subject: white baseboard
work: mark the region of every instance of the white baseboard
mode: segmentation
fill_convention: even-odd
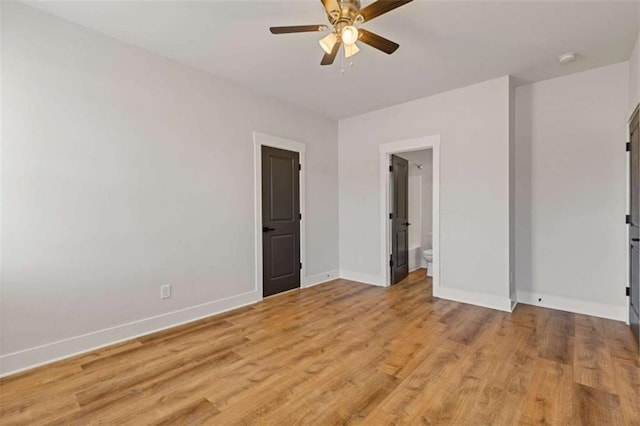
[[[332,270],[326,272],[306,277],[303,281],[302,287],[305,288],[311,287],[320,284],[339,278],[339,270]]]
[[[262,297],[254,291],[152,317],[62,340],[0,356],[0,377],[9,375],[74,356],[141,336],[173,327],[258,302]],[[481,306],[502,311],[511,312],[518,303],[528,304],[626,322],[626,307],[611,305],[519,291],[517,295],[517,301],[512,301],[508,298],[456,289],[434,287],[434,297]],[[384,280],[380,276],[345,270],[334,270],[304,278],[303,289],[338,278],[384,287]],[[542,297],[542,302],[537,301]]]
[[[439,298],[465,303],[488,308],[508,312],[512,312],[512,301],[507,297],[503,297],[492,295],[445,287],[436,288],[434,285],[433,292],[433,296]]]
[[[377,286],[386,287],[386,282],[385,284],[384,279],[377,275],[368,274],[359,272],[344,270],[341,269],[339,273],[339,277],[347,280],[354,281]]]
[[[0,377],[6,376],[74,356],[141,336],[173,327],[258,302],[262,297],[255,291],[242,294],[159,315],[78,336],[73,337],[0,356]]]
[[[517,291],[517,301],[520,303],[580,314],[626,322],[627,318],[627,308],[623,306],[612,305],[595,302],[566,298],[559,296],[537,293]]]

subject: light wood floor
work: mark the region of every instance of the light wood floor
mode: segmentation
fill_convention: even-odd
[[[512,314],[431,298],[430,280],[419,270],[402,283],[387,289],[341,280],[267,299],[259,304],[81,356],[0,381],[0,424],[206,424],[327,424],[360,423],[369,425],[396,424],[487,424],[498,425],[531,424],[640,425],[640,363],[631,333],[623,323],[521,305]]]

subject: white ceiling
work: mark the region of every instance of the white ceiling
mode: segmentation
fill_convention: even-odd
[[[320,32],[272,36],[267,29],[271,26],[327,23],[320,0],[274,1],[234,1],[62,1],[29,2],[33,6],[140,47],[225,78],[258,92],[332,118],[341,118],[426,96],[508,74],[514,75],[520,83],[537,81],[627,60],[638,31],[638,3],[619,1],[467,1],[416,1],[363,25],[368,29],[399,43],[400,49],[390,56],[366,46],[353,59],[352,67],[345,61],[345,74],[341,74],[341,58],[331,67],[320,67],[322,52],[318,44]],[[555,58],[566,51],[576,51],[580,56],[577,62],[561,67]],[[363,0],[363,7],[371,1]]]

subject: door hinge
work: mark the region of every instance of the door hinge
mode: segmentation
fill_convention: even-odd
[[[389,167],[389,172],[393,172],[393,167],[391,164]]]
[[[626,142],[626,152],[630,152],[631,150],[631,144],[630,142]]]
[[[390,267],[393,267],[394,265],[393,258],[394,257],[390,256]]]
[[[625,218],[625,222],[626,224],[630,224],[631,222],[631,215],[626,215]]]
[[[301,262],[299,264],[299,269],[302,270],[302,266],[303,266]]]
[[[389,219],[393,219],[393,213],[389,213]]]
[[[299,219],[302,220],[302,215],[301,212],[299,215]]]
[[[302,169],[302,167],[300,163],[298,166],[298,170],[301,171]]]
[[[626,287],[626,296],[630,296],[630,287]]]

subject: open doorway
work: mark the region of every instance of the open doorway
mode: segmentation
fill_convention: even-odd
[[[409,272],[423,267],[431,279],[436,292],[439,284],[439,135],[382,145],[380,151],[381,183],[382,200],[381,209],[383,228],[383,245],[382,249],[387,286],[401,281]]]
[[[422,150],[393,154],[391,158],[392,165],[390,194],[391,204],[391,255],[394,265],[391,272],[391,284],[396,283],[417,269],[425,269],[428,277],[433,277],[433,166],[433,149],[424,149]]]

